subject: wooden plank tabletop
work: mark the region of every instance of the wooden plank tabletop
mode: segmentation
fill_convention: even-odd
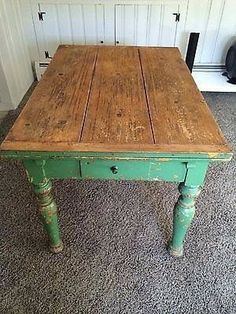
[[[216,153],[221,152],[226,153],[231,151],[201,94],[197,88],[177,48],[164,48],[85,46],[60,46],[42,79],[37,86],[32,95],[1,146],[1,150],[32,151],[74,151],[127,152],[131,151],[144,152],[180,152],[187,153],[197,152]]]

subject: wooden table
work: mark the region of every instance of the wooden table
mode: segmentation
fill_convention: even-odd
[[[50,247],[53,252],[60,252],[63,248],[58,225],[57,208],[51,192],[51,179],[58,178],[93,179],[137,180],[165,181],[179,182],[180,195],[174,210],[173,233],[169,248],[171,254],[178,256],[183,255],[183,241],[193,218],[195,209],[194,204],[204,180],[208,165],[215,161],[229,161],[232,155],[231,151],[200,92],[197,88],[177,48],[102,47],[94,46],[60,46],[46,72],[1,146],[1,156],[22,160],[39,202],[42,219],[50,241]]]

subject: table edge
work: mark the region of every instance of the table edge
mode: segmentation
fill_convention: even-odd
[[[220,161],[230,161],[233,156],[233,151],[219,152],[188,152],[172,151],[174,152],[166,151],[111,151],[99,151],[95,150],[87,151],[46,151],[38,150],[40,151],[32,150],[0,150],[0,158],[20,159],[39,159],[60,158],[77,159],[86,158],[119,159],[138,159],[157,158],[163,161],[174,160],[176,159],[181,160],[197,160]]]

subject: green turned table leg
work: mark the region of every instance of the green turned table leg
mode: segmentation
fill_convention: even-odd
[[[195,161],[186,163],[186,174],[185,181],[179,185],[179,189],[180,195],[174,209],[173,224],[173,229],[172,238],[169,247],[170,254],[178,257],[183,255],[183,248],[185,237],[193,219],[195,212],[195,203],[196,199],[200,193],[201,187],[204,183],[205,176],[210,162],[206,161],[193,162]]]
[[[179,190],[181,194],[176,205],[174,210],[173,227],[173,233],[172,238],[169,249],[170,250],[170,254],[174,256],[178,256],[178,257],[183,255],[183,245],[185,237],[193,219],[195,211],[195,201],[200,192],[200,186],[186,186],[183,182],[179,186]]]
[[[41,183],[33,184],[34,190],[37,196],[39,203],[40,207],[40,211],[44,227],[49,237],[50,241],[50,248],[53,253],[58,253],[62,251],[63,249],[63,244],[61,240],[59,227],[58,224],[57,211],[57,207],[52,195],[52,188],[51,181],[47,179],[45,179],[43,183]]]

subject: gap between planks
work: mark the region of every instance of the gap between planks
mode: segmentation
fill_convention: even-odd
[[[88,109],[91,93],[94,80],[95,73],[97,62],[99,50],[99,47],[97,47],[95,61],[94,60],[94,65],[93,69],[92,76],[89,88],[89,91],[85,108],[84,113],[84,115],[82,121],[82,125],[80,134],[79,139],[79,143],[81,142],[82,138],[82,136],[84,128],[87,115]]]
[[[145,94],[147,109],[150,122],[151,130],[154,144],[156,144],[156,141],[155,136],[153,123],[151,115],[150,106],[148,98],[146,86],[146,82],[144,76],[142,62],[141,57],[140,50],[138,47],[138,53],[140,65],[141,71],[142,80]]]

